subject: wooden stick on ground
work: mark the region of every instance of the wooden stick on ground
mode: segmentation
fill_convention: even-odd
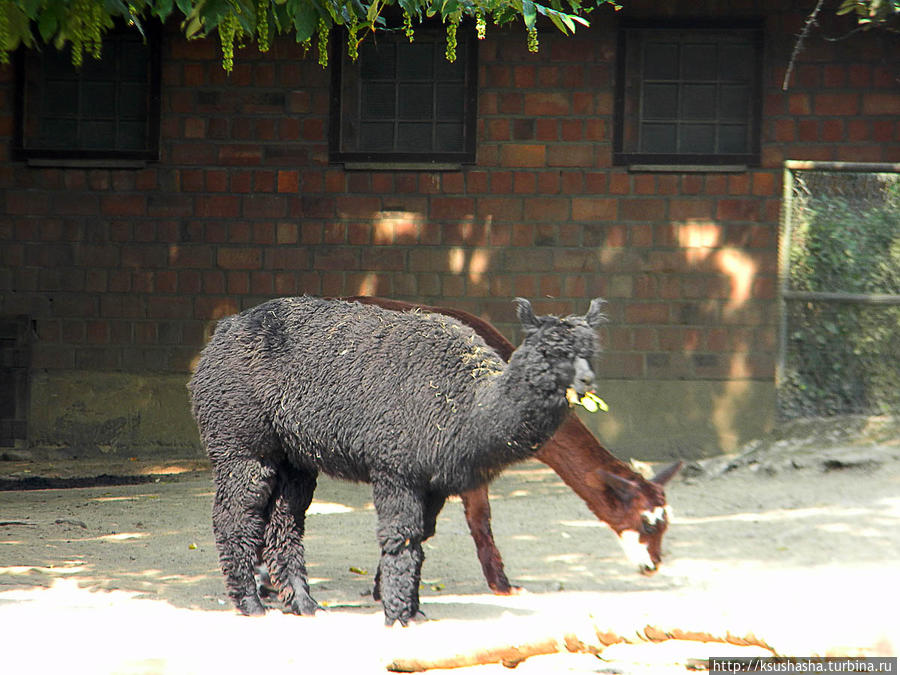
[[[595,630],[596,639],[589,643],[570,633],[557,638],[552,637],[531,639],[519,644],[507,644],[469,649],[457,652],[395,659],[387,666],[387,670],[393,672],[422,672],[434,669],[448,669],[500,663],[508,667],[514,667],[529,657],[566,652],[598,655],[607,647],[614,644],[636,644],[673,640],[760,647],[775,655],[775,651],[764,641],[751,634],[740,636],[729,632],[719,635],[704,631],[693,631],[677,629],[665,630],[648,625],[635,634],[627,636],[608,630]]]

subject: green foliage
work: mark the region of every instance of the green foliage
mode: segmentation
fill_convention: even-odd
[[[85,51],[97,58],[103,33],[119,18],[141,30],[144,22],[153,17],[164,22],[171,17],[179,19],[187,39],[208,37],[217,32],[222,47],[223,67],[229,72],[233,66],[235,47],[254,40],[262,53],[268,51],[272,35],[290,34],[307,48],[314,36],[319,47],[318,58],[324,68],[327,64],[327,44],[330,32],[337,26],[344,26],[355,38],[348,41],[350,57],[355,59],[360,41],[379,30],[389,29],[382,15],[386,7],[397,6],[403,11],[405,33],[412,41],[415,24],[427,18],[440,18],[447,26],[447,57],[452,60],[456,53],[456,28],[466,17],[474,20],[479,39],[485,37],[488,16],[497,26],[522,18],[530,46],[536,46],[535,26],[538,15],[546,16],[563,34],[573,34],[577,24],[589,25],[585,16],[602,4],[620,8],[614,0],[542,0],[546,5],[530,0],[0,0],[0,61],[8,63],[9,53],[22,44],[30,48],[41,42],[61,48],[71,44],[73,63],[79,67]]]
[[[860,25],[866,27],[885,25],[900,16],[900,0],[844,0],[836,11],[837,15],[855,14]]]
[[[779,392],[779,406],[784,416],[898,412],[900,407],[900,306],[794,301],[788,307],[788,349],[785,379]],[[825,196],[810,194],[801,221],[795,225],[790,252],[791,269],[789,281],[791,290],[900,295],[900,176],[889,174],[877,177],[850,174],[839,188]],[[871,195],[873,184],[880,186]],[[858,195],[870,192],[865,200]]]

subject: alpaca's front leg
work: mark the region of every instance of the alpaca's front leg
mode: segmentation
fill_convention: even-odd
[[[374,481],[373,490],[374,502],[378,517],[377,537],[381,550],[381,557],[379,565],[381,599],[385,615],[385,624],[391,627],[397,620],[405,627],[411,621],[424,620],[424,616],[419,610],[419,587],[423,558],[422,543],[424,531],[424,494],[404,486],[394,476],[383,480]]]
[[[436,520],[443,507],[446,500],[446,496],[436,493],[427,493],[425,504],[424,515],[423,542],[433,536],[436,530]],[[381,600],[380,584],[381,582],[381,564],[379,563],[374,582],[373,591],[373,598],[377,601]]]

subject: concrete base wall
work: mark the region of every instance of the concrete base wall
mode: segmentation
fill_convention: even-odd
[[[186,458],[202,456],[197,430],[190,413],[185,375],[148,375],[78,371],[33,374],[28,429],[28,447],[35,458],[59,458],[113,456],[147,458],[176,456]],[[774,386],[764,382],[616,381],[605,380],[599,392],[610,406],[610,413],[578,413],[603,443],[621,457],[646,460],[689,459],[711,456],[729,451],[771,430],[774,422]]]
[[[713,456],[733,451],[743,444],[772,430],[775,422],[775,389],[772,383],[756,381],[622,381],[603,380],[597,391],[610,407],[610,412],[589,414],[579,409],[579,416],[606,446],[619,457],[645,460],[694,459]]]
[[[176,456],[193,457],[202,455],[197,430],[190,413],[190,407],[186,385],[188,375],[152,375],[79,371],[54,372],[33,375],[31,381],[30,412],[28,422],[29,447],[34,458],[115,456],[122,457]]]

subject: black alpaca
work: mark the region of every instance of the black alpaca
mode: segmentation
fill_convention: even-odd
[[[213,528],[229,595],[242,614],[264,614],[253,571],[261,557],[283,602],[296,614],[314,614],[318,604],[310,597],[302,544],[305,517],[320,471],[342,479],[372,483],[380,549],[381,596],[387,625],[420,618],[418,590],[423,555],[422,542],[434,532],[435,522],[447,496],[463,492],[490,480],[508,464],[530,457],[551,436],[567,414],[566,390],[572,387],[581,396],[594,380],[589,361],[597,350],[595,328],[603,319],[600,299],[594,300],[585,316],[535,316],[528,300],[516,299],[525,339],[506,364],[471,328],[440,314],[392,312],[373,306],[309,297],[275,299],[220,322],[189,383],[193,412],[214,470]]]

